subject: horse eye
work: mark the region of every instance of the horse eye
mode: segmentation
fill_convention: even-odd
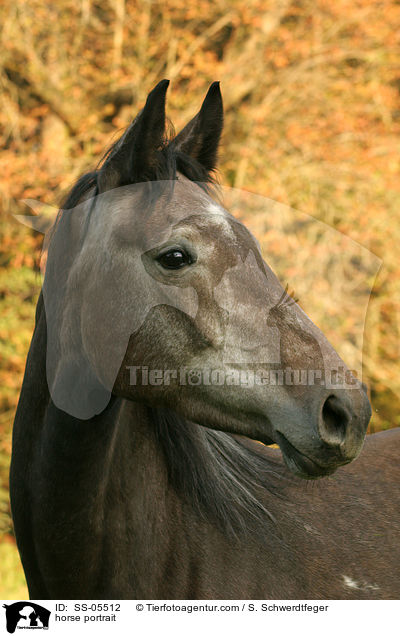
[[[173,249],[163,254],[157,259],[163,268],[168,269],[179,269],[187,265],[192,263],[192,260],[188,254],[182,250]]]

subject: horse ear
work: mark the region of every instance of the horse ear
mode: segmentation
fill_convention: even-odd
[[[101,193],[116,187],[144,181],[151,179],[158,164],[158,153],[164,143],[165,127],[165,111],[166,93],[170,80],[162,80],[149,94],[143,109],[121,137],[112,147],[99,172],[98,181],[98,191]]]
[[[179,151],[195,159],[208,171],[213,170],[216,166],[218,148],[223,127],[223,105],[219,82],[214,82],[210,87],[204,100],[201,108],[197,115],[191,120],[172,142],[174,149]]]

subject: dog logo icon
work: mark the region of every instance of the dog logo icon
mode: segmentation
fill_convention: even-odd
[[[16,629],[48,629],[49,621],[51,612],[47,609],[35,603],[32,603],[28,601],[20,601],[8,605],[4,604],[3,606],[6,611],[6,626],[8,633],[13,634]]]

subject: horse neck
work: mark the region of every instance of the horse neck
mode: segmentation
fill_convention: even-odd
[[[35,329],[28,357],[25,375],[16,417],[15,435],[21,439],[21,446],[29,452],[31,462],[35,461],[35,453],[39,452],[46,461],[40,460],[41,465],[45,464],[49,472],[54,471],[54,476],[75,482],[75,491],[85,479],[99,487],[99,482],[106,486],[108,480],[112,475],[114,465],[116,471],[121,471],[121,464],[128,463],[130,474],[134,479],[134,472],[141,478],[141,471],[157,470],[159,474],[163,473],[162,455],[157,449],[156,441],[152,429],[152,421],[149,408],[112,395],[109,403],[102,413],[88,420],[79,420],[58,409],[51,400],[46,377],[46,322],[43,298],[41,293],[37,308]],[[32,422],[30,427],[25,426],[27,421]]]

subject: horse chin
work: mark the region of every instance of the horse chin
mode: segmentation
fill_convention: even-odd
[[[266,446],[268,446],[275,445],[276,443],[272,438],[265,436],[257,436],[257,437],[256,441],[261,443]]]
[[[313,460],[299,451],[287,440],[285,436],[278,432],[278,443],[281,450],[286,465],[291,472],[297,476],[304,479],[310,480],[322,478],[333,474],[340,465],[330,466],[321,466]]]

